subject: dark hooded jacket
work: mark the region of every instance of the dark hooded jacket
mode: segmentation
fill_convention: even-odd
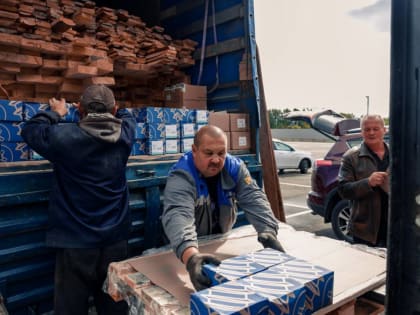
[[[46,241],[48,246],[64,248],[87,248],[102,247],[127,238],[130,227],[130,219],[128,203],[128,190],[125,173],[126,165],[134,140],[135,120],[128,112],[120,110],[115,116],[108,113],[104,114],[89,114],[77,124],[69,123],[59,123],[61,117],[55,112],[40,112],[25,124],[22,131],[22,136],[32,149],[50,161],[53,165],[52,184],[49,205],[49,225],[47,230]]]

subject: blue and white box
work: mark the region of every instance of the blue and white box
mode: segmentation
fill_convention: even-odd
[[[255,273],[261,272],[263,270],[267,268],[249,259],[248,260],[245,255],[243,256],[238,256],[230,258],[224,260],[217,266],[210,264],[205,264],[202,269],[211,281],[212,285],[217,285],[228,281],[235,280],[246,277]]]
[[[29,148],[27,144],[23,142],[2,142],[0,145],[0,162],[6,162],[25,161],[29,160]]]
[[[35,116],[38,112],[43,111],[50,111],[50,107],[49,104],[44,103],[32,102],[24,102],[24,116],[26,121],[30,120],[33,116]]]
[[[195,133],[195,124],[193,123],[181,123],[181,137],[183,138],[194,137]]]
[[[21,136],[21,131],[24,124],[24,122],[1,121],[0,121],[0,142],[22,142],[23,140]]]
[[[0,100],[0,120],[5,121],[23,121],[23,102],[19,101]]]
[[[135,141],[132,148],[131,155],[145,155],[147,154],[146,149],[146,139],[139,139]]]
[[[138,120],[139,122],[152,123],[164,123],[164,113],[163,108],[159,107],[143,107],[145,108],[140,108],[138,112]]]
[[[146,139],[146,125],[145,123],[141,123],[137,122],[136,124],[135,135],[135,139]]]
[[[212,287],[192,294],[190,300],[190,309],[191,315],[227,314],[238,315],[245,314],[254,315],[263,315],[268,314],[269,303],[267,299],[259,294],[246,289],[244,285],[239,281],[230,281],[223,284]]]
[[[147,139],[146,142],[146,153],[149,155],[160,155],[165,154],[165,150],[164,149],[165,145],[165,141],[163,140],[153,140]]]
[[[292,278],[301,283],[304,284],[306,291],[306,305],[305,314],[310,314],[332,303],[333,298],[333,294],[334,272],[325,268],[310,263],[300,259],[294,259],[272,267],[273,271],[279,274],[285,275]]]
[[[49,104],[44,103],[28,102],[24,102],[24,116],[26,121],[30,120],[31,118],[41,111],[50,111],[51,109],[49,105]],[[70,103],[66,103],[67,110],[67,114],[61,118],[62,121],[69,122],[79,122],[80,120],[80,113],[77,107]]]
[[[165,123],[169,124],[173,124],[183,122],[187,122],[187,118],[189,110],[184,108],[165,108],[163,109],[164,113],[164,117]]]
[[[267,268],[295,259],[296,258],[280,251],[273,249],[269,248],[265,248],[258,251],[252,252],[248,254],[242,255],[242,256]]]
[[[166,139],[165,142],[165,154],[175,154],[180,152],[180,140],[178,139]]]
[[[171,124],[165,123],[165,138],[168,139],[179,139],[180,135],[180,127],[179,123],[177,123]]]
[[[192,150],[192,145],[194,142],[194,138],[185,138],[180,140],[180,148],[182,153],[184,153],[188,152]]]
[[[269,302],[270,314],[277,315],[301,315],[305,311],[306,295],[305,286],[300,282],[283,274],[277,273],[274,269],[270,268],[242,279],[241,280],[247,290],[256,292],[258,294],[267,298]]]
[[[146,138],[150,140],[163,140],[165,137],[165,125],[162,121],[161,123],[145,123],[146,133]]]

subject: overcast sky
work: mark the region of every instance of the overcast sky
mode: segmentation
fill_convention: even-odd
[[[329,108],[339,112],[350,113],[360,116],[367,113],[367,96],[369,96],[369,113],[377,113],[389,118],[390,40],[390,0],[254,0],[255,11],[256,39],[260,52],[267,105],[269,109],[277,108],[281,109],[290,108],[310,108],[315,110]]]

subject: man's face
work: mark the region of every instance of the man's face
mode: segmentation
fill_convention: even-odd
[[[381,122],[375,119],[368,119],[363,123],[362,130],[362,134],[365,144],[369,146],[369,147],[373,147],[383,142],[384,134],[385,136],[386,130],[384,126],[383,126]]]
[[[201,141],[199,147],[192,145],[192,152],[194,160],[194,163],[196,167],[204,177],[211,177],[216,175],[223,169],[226,156],[227,146],[226,138],[222,136],[214,138],[206,134],[202,136]]]

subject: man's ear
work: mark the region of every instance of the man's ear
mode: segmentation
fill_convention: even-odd
[[[194,144],[192,144],[192,152],[195,153],[199,150],[198,149],[196,145]]]

